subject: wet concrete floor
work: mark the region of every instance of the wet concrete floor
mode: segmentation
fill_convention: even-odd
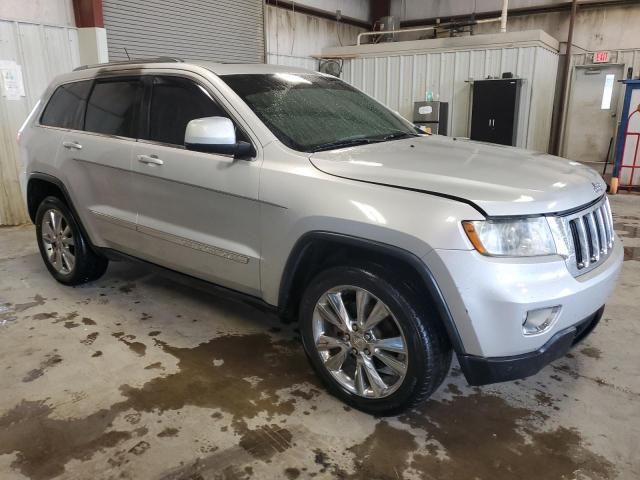
[[[274,316],[249,305],[212,294],[200,284],[165,275],[132,264],[112,263],[106,276],[92,284],[71,289],[56,283],[47,273],[38,254],[32,227],[0,228],[0,474],[0,478],[143,479],[330,479],[507,479],[516,478],[577,479],[640,479],[640,347],[640,196],[620,195],[612,197],[616,228],[625,244],[625,262],[619,285],[596,332],[571,353],[527,380],[479,388],[469,387],[455,364],[441,389],[422,407],[394,418],[374,418],[348,408],[324,392],[304,358],[295,325],[284,325]]]

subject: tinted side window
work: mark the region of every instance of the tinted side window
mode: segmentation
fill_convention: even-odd
[[[94,87],[88,102],[85,123],[85,131],[135,138],[136,134],[136,127],[138,103],[141,92],[141,82],[136,79],[98,81]]]
[[[149,140],[175,145],[183,145],[186,127],[189,121],[199,118],[215,116],[229,117],[226,113],[211,97],[202,87],[184,78],[172,77],[156,77],[153,82],[150,110]]]
[[[43,125],[81,130],[86,103],[91,87],[91,81],[82,81],[63,85],[57,88],[53,94],[42,115],[40,123]]]

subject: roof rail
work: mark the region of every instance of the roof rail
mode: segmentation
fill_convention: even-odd
[[[151,58],[129,59],[131,60],[113,62],[94,64],[78,66],[72,71],[77,71],[89,69],[93,68],[97,68],[122,65],[138,64],[153,63],[173,63],[171,62],[180,63],[184,61],[178,58],[168,57],[154,57],[156,58]]]

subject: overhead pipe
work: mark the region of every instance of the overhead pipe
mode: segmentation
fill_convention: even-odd
[[[361,45],[361,38],[365,36],[371,36],[389,34],[400,34],[421,31],[428,31],[440,28],[457,25],[456,21],[429,26],[412,28],[395,30],[396,29],[362,32],[357,35],[357,41],[356,45]],[[488,19],[476,20],[471,23],[472,25],[502,21],[502,17],[497,17]]]
[[[503,4],[501,18],[500,16],[501,25],[500,29],[501,33],[506,33],[507,29],[507,18],[508,4],[508,0],[503,0]]]

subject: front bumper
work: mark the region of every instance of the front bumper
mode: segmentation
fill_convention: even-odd
[[[473,250],[434,250],[423,258],[436,280],[454,321],[461,345],[455,353],[487,358],[520,356],[538,351],[558,333],[574,326],[591,315],[606,303],[615,286],[621,267],[624,253],[621,242],[616,238],[612,253],[598,268],[578,277],[573,277],[561,257],[528,258],[524,259],[485,257]],[[559,306],[561,310],[551,327],[538,334],[525,336],[522,325],[528,311]]]
[[[577,324],[558,332],[540,348],[535,351],[515,356],[487,358],[463,354],[457,355],[462,370],[467,380],[470,385],[482,385],[519,379],[533,375],[551,362],[563,356],[574,346],[591,333],[601,319],[604,309],[604,305],[594,313]]]

